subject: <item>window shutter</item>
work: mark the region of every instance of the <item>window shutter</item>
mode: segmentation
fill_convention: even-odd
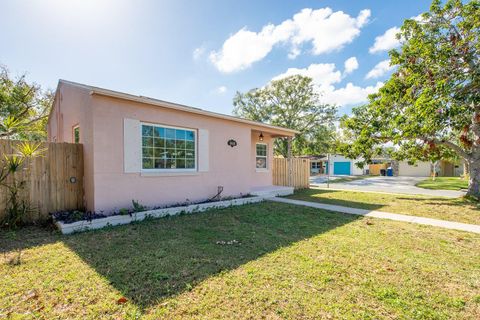
[[[198,132],[198,171],[202,172],[206,172],[209,171],[209,134],[208,130],[204,129],[199,129]]]
[[[124,121],[124,169],[125,173],[139,173],[141,170],[141,155],[142,151],[141,126],[139,120],[125,118]]]

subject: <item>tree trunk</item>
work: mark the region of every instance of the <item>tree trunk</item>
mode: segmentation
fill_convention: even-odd
[[[466,179],[468,177],[469,173],[469,166],[468,161],[464,160],[463,161],[463,178]]]
[[[469,171],[469,184],[467,192],[467,195],[470,196],[480,199],[480,161],[471,161],[468,163]]]

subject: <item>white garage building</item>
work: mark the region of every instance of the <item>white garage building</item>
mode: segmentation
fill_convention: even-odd
[[[364,170],[360,168],[355,164],[364,160],[360,159],[350,159],[345,157],[341,155],[330,155],[330,162],[328,170],[333,175],[364,175]]]

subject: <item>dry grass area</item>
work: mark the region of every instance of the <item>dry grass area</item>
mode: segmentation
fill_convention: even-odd
[[[294,195],[287,197],[293,199],[345,206],[350,207],[371,210],[376,210],[409,215],[420,216],[444,220],[480,225],[480,203],[476,201],[463,198],[455,198],[424,196],[393,194],[387,194],[368,192],[363,192],[345,191],[322,189],[305,189],[297,191]]]
[[[0,318],[25,319],[190,319],[317,319],[321,318],[374,319],[480,319],[480,235],[398,222],[344,215],[305,207],[266,202],[258,204],[215,210],[200,214],[154,220],[97,231],[65,236],[49,230],[32,227],[15,232],[0,232]]]

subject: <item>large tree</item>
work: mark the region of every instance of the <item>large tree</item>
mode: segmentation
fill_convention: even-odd
[[[272,81],[266,87],[253,89],[245,93],[238,92],[234,98],[234,114],[252,120],[259,121],[300,131],[292,141],[292,154],[297,155],[328,152],[333,143],[335,130],[333,123],[336,113],[336,106],[322,103],[311,78],[298,75],[292,76]],[[287,139],[275,139],[275,153],[288,157]]]
[[[439,0],[434,0],[429,11],[417,19],[406,20],[397,36],[402,42],[401,49],[390,51],[391,63],[398,68],[377,94],[371,95],[368,104],[354,109],[352,116],[344,121],[343,126],[351,132],[355,139],[348,149],[350,155],[363,155],[368,159],[376,147],[387,142],[394,142],[398,155],[414,160],[431,159],[450,152],[465,160],[469,166],[470,176],[468,195],[479,197],[480,171],[480,69],[479,53],[480,17],[479,0],[474,0],[464,4],[459,0],[449,0],[443,6]]]
[[[28,83],[24,75],[15,78],[11,77],[6,67],[0,65],[0,138],[7,138],[33,140],[45,140],[46,136],[46,126],[48,114],[52,103],[52,96],[51,92],[42,90],[40,86],[34,83]]]

